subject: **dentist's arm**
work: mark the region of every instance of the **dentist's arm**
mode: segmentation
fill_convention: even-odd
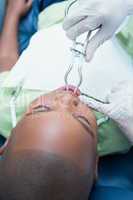
[[[133,14],[133,0],[110,0],[112,1],[104,0],[77,0],[72,6],[65,19],[63,25],[64,30],[65,30],[68,37],[73,40],[81,34],[85,32],[88,32],[94,30],[99,27],[100,27],[99,31],[95,34],[93,38],[88,43],[86,54],[86,60],[89,61],[93,56],[97,48],[107,40],[113,36],[113,35],[124,20],[127,16]]]
[[[88,103],[89,106],[98,111],[103,113],[114,120],[122,130],[125,135],[133,145],[133,82],[123,82],[119,84],[118,83],[117,87],[113,88],[110,94],[107,99],[109,103],[110,104],[105,104],[99,103],[93,100],[89,99],[87,103]]]

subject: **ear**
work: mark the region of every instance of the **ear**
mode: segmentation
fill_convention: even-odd
[[[0,156],[2,156],[7,147],[9,140],[8,138],[2,147],[0,147]]]

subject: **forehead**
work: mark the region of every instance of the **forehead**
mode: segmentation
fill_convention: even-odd
[[[83,129],[81,125],[68,114],[63,115],[60,113],[52,112],[54,113],[47,113],[46,115],[43,113],[38,114],[40,115],[36,115],[25,117],[21,121],[14,130],[15,143],[17,143],[13,146],[16,146],[17,144],[17,148],[22,149],[35,149],[47,151],[62,152],[66,153],[71,155],[72,153],[76,155],[78,151],[81,151],[83,155],[86,151],[88,156],[89,152],[93,153],[93,152],[96,148],[96,140]]]
[[[51,110],[53,111],[45,112],[36,112],[32,114],[28,115],[25,115],[24,119],[22,121],[30,124],[29,128],[31,128],[35,126],[37,128],[41,128],[45,127],[49,128],[49,129],[53,127],[57,129],[62,131],[63,130],[80,130],[80,124],[76,118],[69,112],[65,111]]]

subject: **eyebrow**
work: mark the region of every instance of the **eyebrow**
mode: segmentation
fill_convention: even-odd
[[[80,121],[80,123],[87,131],[92,137],[94,137],[94,133],[92,129],[91,125],[87,118],[81,115],[77,115],[76,117],[76,115],[72,115],[79,123]],[[81,117],[87,124],[86,126],[80,119]]]
[[[72,117],[81,124],[84,129],[86,129],[89,134],[93,137],[94,137],[94,133],[92,129],[91,124],[87,118],[82,115],[78,115],[72,114]],[[28,116],[32,114],[33,115],[39,113],[45,112],[49,112],[53,110],[48,111],[44,111],[43,108],[43,106],[39,105],[41,106],[37,106],[37,107],[33,109],[33,112],[28,114]],[[80,118],[84,120],[85,122],[84,124],[80,119]],[[41,110],[35,110],[39,108]],[[85,124],[86,122],[87,124],[88,125]]]

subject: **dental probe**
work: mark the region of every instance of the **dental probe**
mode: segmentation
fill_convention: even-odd
[[[106,104],[110,104],[109,103],[108,101],[103,101],[92,96],[84,93],[81,93],[81,96],[86,96],[84,97],[90,98],[100,103]]]

